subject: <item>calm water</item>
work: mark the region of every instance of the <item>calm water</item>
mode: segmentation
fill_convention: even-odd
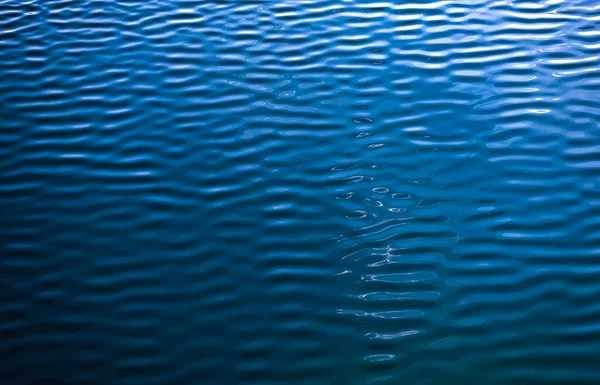
[[[600,382],[600,3],[592,0],[499,1],[491,0],[380,2],[365,0],[213,0],[0,0],[0,381],[5,385],[22,384],[274,384],[594,384]]]

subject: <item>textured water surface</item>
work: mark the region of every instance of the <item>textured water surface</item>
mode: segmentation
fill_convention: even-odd
[[[556,384],[599,383],[600,371],[600,4],[594,0],[495,1],[491,0],[405,1],[337,0],[230,1],[168,0],[0,0],[0,383],[7,384]]]

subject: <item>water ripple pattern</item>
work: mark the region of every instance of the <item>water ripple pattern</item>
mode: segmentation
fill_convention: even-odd
[[[600,378],[600,5],[594,0],[439,0],[382,1],[364,0],[81,0],[0,0],[0,381],[6,385],[69,384],[513,384],[597,384]]]

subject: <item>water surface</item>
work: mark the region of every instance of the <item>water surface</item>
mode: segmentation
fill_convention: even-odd
[[[3,384],[553,384],[599,383],[600,373],[600,6],[592,0],[503,1],[499,0],[380,2],[365,0],[256,1],[138,0],[0,0],[0,377]]]

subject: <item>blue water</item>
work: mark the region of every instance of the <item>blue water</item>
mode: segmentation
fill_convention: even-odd
[[[598,384],[600,378],[600,8],[594,0],[462,0],[437,1],[305,0],[262,1],[246,0],[0,0],[0,383],[5,384],[203,384],[340,384]]]

